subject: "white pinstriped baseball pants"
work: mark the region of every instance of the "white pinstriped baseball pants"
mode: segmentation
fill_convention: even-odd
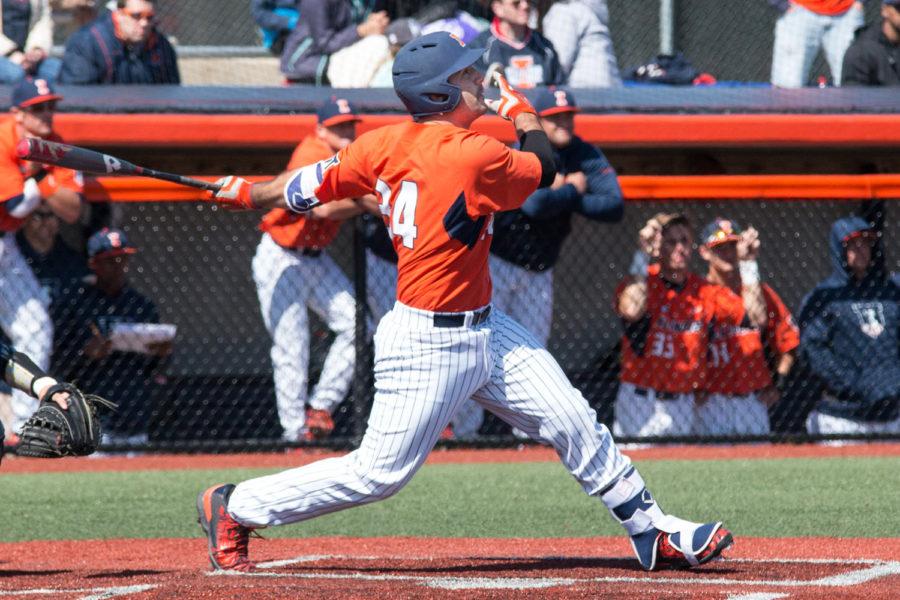
[[[319,380],[309,401],[310,407],[331,412],[345,397],[351,382],[355,358],[354,336],[355,316],[355,301],[348,278],[325,252],[314,258],[280,246],[267,234],[263,234],[252,262],[252,269],[264,322],[273,340],[271,355],[279,419],[287,439],[296,439],[304,429],[307,396],[310,335],[307,309],[315,311],[336,334],[325,360]]]
[[[39,283],[17,247],[13,233],[8,233],[0,239],[0,324],[16,350],[25,354],[42,369],[48,370],[53,336],[53,326],[48,313],[49,297]],[[12,391],[13,430],[17,432],[38,407],[38,400],[19,390]]]
[[[460,404],[471,398],[512,425],[555,447],[561,461],[589,495],[596,495],[627,468],[631,461],[620,453],[606,427],[600,423],[580,392],[573,388],[552,356],[522,326],[497,310],[479,325],[450,328],[434,327],[433,314],[398,304],[380,322],[375,338],[375,399],[361,447],[349,454],[238,484],[227,505],[231,515],[245,526],[258,527],[292,523],[387,498],[401,490],[422,464]],[[472,313],[466,313],[466,323],[471,323]]]

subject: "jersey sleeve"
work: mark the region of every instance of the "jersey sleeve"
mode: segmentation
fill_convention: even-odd
[[[790,312],[780,297],[769,286],[763,286],[763,290],[769,315],[768,340],[769,346],[779,354],[784,354],[798,348],[800,341],[800,335],[799,330]]]
[[[468,212],[473,215],[487,215],[497,212],[519,208],[537,188],[542,174],[541,162],[535,154],[512,149],[495,139],[481,134],[474,134],[463,139],[460,150],[461,156],[468,159],[467,168],[476,173],[475,184],[476,195],[467,198]]]
[[[324,168],[322,183],[315,191],[316,198],[321,202],[327,202],[338,199],[362,196],[373,192],[376,178],[367,158],[369,152],[372,147],[371,138],[362,137],[337,153],[334,160]]]

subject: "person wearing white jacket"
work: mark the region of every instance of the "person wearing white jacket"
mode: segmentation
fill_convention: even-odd
[[[15,2],[3,2],[0,6],[0,22],[2,26],[0,33],[0,84],[14,84],[30,75],[36,78],[52,82],[56,80],[61,64],[60,60],[49,56],[53,41],[53,26],[49,0],[19,0]]]
[[[553,3],[543,20],[543,33],[552,42],[567,77],[568,86],[574,88],[609,87],[618,87],[622,85],[608,25],[609,15],[606,0],[561,0]]]

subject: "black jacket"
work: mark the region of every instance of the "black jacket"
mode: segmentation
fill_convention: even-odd
[[[116,37],[112,13],[108,13],[82,28],[72,36],[67,44],[59,79],[61,84],[180,84],[180,78],[175,50],[165,36],[155,31],[147,42],[140,46],[126,46]]]
[[[859,29],[854,40],[845,53],[842,70],[842,86],[900,86],[900,45],[892,45],[882,32],[881,22]]]

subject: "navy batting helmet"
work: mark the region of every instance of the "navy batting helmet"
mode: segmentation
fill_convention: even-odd
[[[418,117],[449,112],[455,108],[460,101],[461,91],[459,87],[448,82],[449,76],[472,65],[481,57],[484,49],[467,47],[458,37],[442,31],[428,34],[413,40],[401,48],[394,60],[392,71],[394,90],[413,117]]]

